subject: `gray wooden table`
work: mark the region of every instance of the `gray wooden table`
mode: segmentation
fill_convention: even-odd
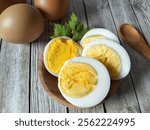
[[[40,83],[38,76],[38,71],[37,67],[40,54],[46,44],[49,40],[50,33],[52,29],[52,23],[47,23],[47,27],[45,28],[45,32],[41,38],[31,44],[21,45],[16,45],[8,43],[4,40],[0,40],[0,112],[26,112],[24,113],[32,112],[37,113],[39,112],[46,113],[65,112],[63,113],[78,112],[95,112],[100,113],[121,112],[125,113],[136,112],[150,112],[150,62],[147,61],[140,55],[132,49],[122,42],[121,43],[125,48],[128,52],[131,58],[132,63],[132,67],[130,75],[122,81],[118,93],[112,97],[103,104],[101,104],[91,109],[81,110],[72,110],[60,105],[49,97],[47,95],[44,91]],[[64,22],[68,19],[71,12],[74,12],[79,18],[82,22],[91,27],[100,27],[108,29],[112,31],[118,35],[117,30],[118,26],[123,23],[130,23],[137,27],[141,31],[145,38],[150,44],[150,0],[71,0],[70,10],[67,17],[59,22]],[[32,4],[32,0],[28,0],[28,3]]]

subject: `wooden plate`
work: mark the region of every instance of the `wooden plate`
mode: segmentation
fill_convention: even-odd
[[[80,108],[79,108],[71,104],[64,99],[61,94],[58,88],[58,82],[57,78],[50,74],[46,69],[44,65],[43,58],[43,52],[40,56],[39,60],[38,67],[39,78],[44,89],[49,96],[59,103],[63,105],[72,109],[82,109]],[[115,94],[118,91],[119,81],[113,81],[111,87],[111,88],[108,95],[104,101]]]

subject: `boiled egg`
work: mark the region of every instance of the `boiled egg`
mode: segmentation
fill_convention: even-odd
[[[59,74],[58,81],[58,86],[61,93],[64,98],[69,102],[75,106],[82,108],[87,108],[95,106],[102,102],[104,100],[108,93],[110,88],[110,77],[108,71],[104,65],[100,62],[96,60],[91,58],[81,57],[76,57],[65,62],[65,63],[61,69]]]
[[[44,30],[45,26],[44,19],[42,15],[39,10],[32,6],[28,4],[16,4],[9,7],[2,12],[0,16],[0,37],[5,40],[9,42],[16,43],[28,43],[33,41],[40,37]]]
[[[72,58],[79,56],[81,53],[79,45],[74,41],[71,39],[67,37],[60,37],[56,38],[50,41],[46,46],[44,52],[44,62],[45,66],[48,71],[48,72],[57,77],[59,73],[61,68],[66,61]]]
[[[87,57],[93,58],[101,62],[105,65],[109,72],[111,79],[114,80],[122,79],[128,75],[130,71],[131,65],[130,57],[129,56],[125,49],[122,46],[115,42],[111,40],[106,39],[102,39],[100,40],[96,40],[91,42],[83,49],[82,56]]]
[[[88,44],[93,41],[95,40],[102,39],[108,39],[119,43],[119,40],[117,36],[112,32],[106,29],[100,28],[96,28],[94,29],[93,29],[89,31],[85,34],[81,40],[81,42],[80,43],[83,48]]]
[[[34,4],[47,18],[52,21],[57,21],[63,18],[66,14],[69,8],[70,2],[70,0],[34,0]]]

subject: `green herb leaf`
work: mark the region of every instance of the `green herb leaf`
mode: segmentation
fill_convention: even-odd
[[[62,26],[59,24],[55,24],[54,27],[54,34],[55,36],[59,36],[60,35],[62,30]]]
[[[75,30],[78,22],[78,20],[77,16],[73,13],[70,18],[69,22],[69,26],[72,31]]]
[[[75,41],[77,41],[81,40],[84,34],[88,31],[89,31],[89,28],[84,26],[80,21],[79,22],[77,16],[73,13],[70,18],[69,22],[64,24],[65,25],[59,24],[54,24],[54,36],[49,37],[51,38],[55,38],[59,36],[66,36],[71,38]]]
[[[77,27],[76,31],[79,32],[83,30],[84,29],[84,25],[80,23]]]

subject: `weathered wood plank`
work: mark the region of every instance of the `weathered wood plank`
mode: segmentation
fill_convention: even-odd
[[[120,88],[117,94],[111,98],[107,101],[106,101],[105,105],[106,109],[106,112],[139,112],[138,102],[137,101],[136,96],[134,92],[134,89],[129,75],[126,79],[124,79],[120,86]],[[94,0],[96,1],[88,0],[89,1],[84,0],[85,4],[87,15],[89,26],[94,27],[100,27],[105,28],[114,32],[115,34],[116,32],[116,30],[112,15],[110,9],[108,2],[109,1],[103,0]],[[118,10],[118,6],[115,6],[119,14],[120,10]],[[130,111],[131,107],[133,111]],[[110,1],[113,2],[115,1]],[[117,17],[116,18],[117,20]]]
[[[18,45],[10,44],[4,41],[2,43],[0,58],[0,112],[29,112],[29,68],[30,46],[28,45]]]
[[[128,51],[130,55],[132,64],[131,74],[132,82],[133,82],[136,96],[137,96],[138,102],[140,104],[140,108],[142,112],[150,112],[150,109],[148,104],[150,104],[150,98],[149,100],[150,90],[149,92],[150,88],[149,89],[150,83],[149,81],[150,77],[150,63],[147,61],[140,55],[131,48],[125,44],[123,44],[124,46]],[[119,0],[113,0],[115,1],[109,0],[109,4],[113,15],[113,17],[117,28],[120,24],[127,22],[125,23],[130,23],[139,28],[140,29],[137,19],[135,16],[129,1]],[[138,112],[138,108],[139,109],[136,103],[132,102],[134,98],[129,99],[131,100],[125,100],[131,103],[130,107],[127,108],[130,108],[136,112]],[[127,93],[125,93],[125,97],[128,98],[132,96]],[[127,89],[131,89],[131,86],[123,86]],[[140,24],[144,24],[144,21],[143,22]],[[142,17],[144,18],[145,17],[141,16]],[[110,107],[106,108],[109,109],[109,108]],[[130,92],[129,90],[128,92]],[[110,109],[109,111],[111,111]],[[146,31],[146,28],[145,29]]]
[[[139,79],[134,73],[133,75],[133,79],[135,83],[137,90],[137,94],[140,104],[142,112],[150,112],[150,108],[148,104],[150,103],[149,94],[150,96],[150,90],[149,85],[150,87],[150,80],[149,82],[150,76],[150,64],[149,62],[145,62],[138,68],[139,72],[134,72],[141,75],[142,78],[141,79],[139,75]],[[148,0],[136,0],[138,1],[132,0],[132,1],[130,0],[130,3],[133,10],[140,25],[141,31],[143,32],[144,36],[146,39],[149,45],[150,45],[150,1]],[[139,87],[138,88],[139,82],[141,86]],[[144,66],[144,70],[143,72],[143,68]],[[141,63],[140,60],[139,62]],[[140,82],[138,81],[141,80]]]
[[[38,63],[39,57],[43,50],[45,46],[48,42],[51,39],[49,39],[51,27],[49,22],[48,24],[47,22],[45,32],[41,38],[40,38],[32,44],[31,55],[31,83],[30,88],[31,86],[30,97],[30,112],[34,112],[46,113],[51,112],[49,113],[62,112],[66,112],[66,107],[64,107],[60,105],[56,102],[54,101],[49,97],[48,97],[46,93],[43,89],[39,80],[38,75]]]
[[[150,1],[148,0],[129,0],[130,3],[136,17],[137,18],[140,25],[140,28],[145,37],[149,44],[150,46]]]

